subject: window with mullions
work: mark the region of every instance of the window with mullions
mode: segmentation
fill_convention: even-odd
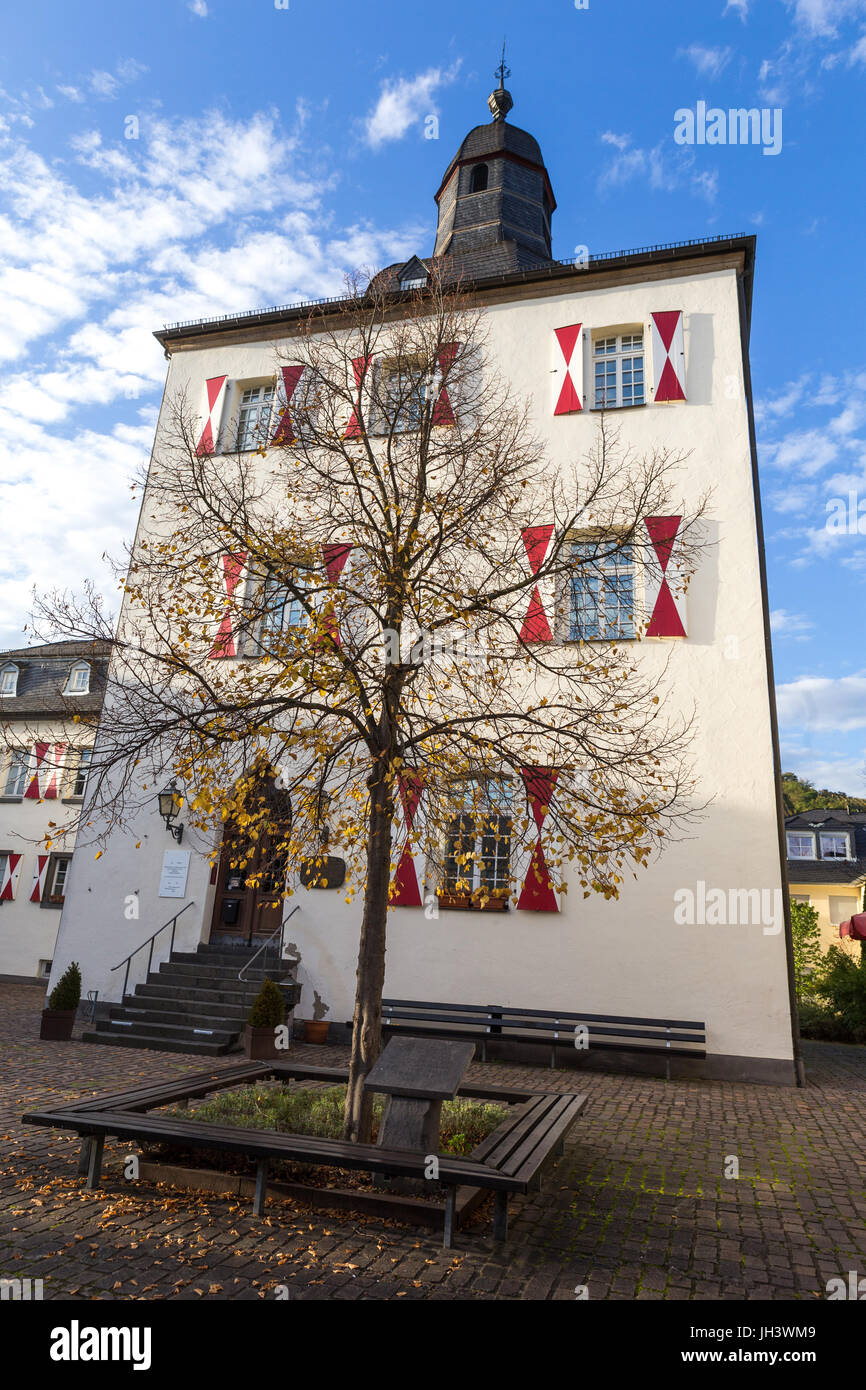
[[[605,554],[603,541],[575,542],[572,548],[572,558],[576,571],[570,582],[569,640],[615,640],[634,638],[634,604],[635,570],[632,547],[624,545]]]
[[[265,581],[262,592],[262,615],[260,625],[259,641],[261,646],[266,649],[288,628],[301,626],[305,620],[306,614],[300,601],[278,576],[270,576]]]
[[[23,796],[28,775],[30,762],[30,754],[24,750],[12,750],[8,761],[2,795],[6,797],[19,798]]]
[[[403,362],[399,364],[385,365],[383,370],[382,393],[382,403],[385,418],[382,422],[382,431],[407,432],[418,430],[422,424],[429,386],[429,376],[422,363]]]
[[[637,406],[645,404],[643,337],[642,332],[638,332],[596,339],[593,343],[594,409]]]
[[[77,762],[74,773],[74,778],[70,795],[74,798],[84,798],[93,750],[88,748],[79,750]]]
[[[237,450],[242,451],[253,450],[267,443],[270,421],[274,403],[275,387],[271,382],[249,387],[243,391],[238,418]]]
[[[848,837],[846,833],[832,833],[826,832],[819,835],[821,859],[835,859],[846,860],[850,858],[850,853]]]
[[[456,897],[468,900],[473,895],[485,895],[502,900],[507,896],[510,880],[511,824],[511,790],[508,781],[490,781],[481,786],[475,783],[467,787],[464,803],[466,809],[451,817],[446,828],[444,873],[440,896],[446,899]]]

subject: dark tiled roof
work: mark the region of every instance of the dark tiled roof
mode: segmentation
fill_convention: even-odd
[[[110,644],[104,641],[90,642],[66,641],[8,650],[0,652],[0,668],[13,662],[19,669],[16,696],[0,698],[0,718],[3,722],[49,715],[94,714],[99,712],[103,702]],[[71,667],[80,660],[87,660],[91,666],[90,692],[86,695],[63,695]]]
[[[866,813],[849,814],[840,809],[817,808],[786,817],[786,830],[810,832],[817,837],[821,832],[844,831],[852,837],[855,858],[851,860],[819,859],[815,860],[787,859],[788,879],[792,884],[803,883],[852,884],[866,876]],[[815,842],[820,854],[820,841]]]

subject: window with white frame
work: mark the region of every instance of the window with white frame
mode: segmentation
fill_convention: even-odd
[[[593,371],[593,405],[595,409],[638,406],[645,404],[644,379],[644,355],[642,330],[597,338],[592,343]]]
[[[259,632],[259,645],[267,650],[288,627],[300,627],[306,619],[306,613],[300,600],[284,581],[277,576],[270,575],[266,578],[262,590],[262,613]]]
[[[89,748],[79,749],[74,769],[72,785],[70,795],[75,798],[83,798],[86,790],[87,781],[91,764],[93,750]]]
[[[510,879],[511,831],[511,786],[507,780],[493,779],[487,781],[468,783],[465,788],[464,808],[448,820],[445,839],[444,873],[440,893],[442,897],[479,895],[503,898],[507,895]]]
[[[20,798],[24,794],[30,763],[29,753],[25,750],[12,750],[7,763],[2,795],[6,797]]]
[[[248,387],[242,393],[238,416],[237,450],[242,451],[253,450],[268,442],[269,428],[275,395],[275,385],[273,381]]]
[[[423,362],[419,360],[415,362],[384,363],[382,368],[381,395],[384,417],[381,427],[382,432],[411,432],[419,429],[422,423],[430,385],[429,375]]]
[[[816,859],[814,835],[808,833],[787,831],[787,852],[788,858],[793,860]]]
[[[17,686],[19,670],[15,664],[7,664],[0,669],[0,697],[13,697],[17,695]]]
[[[606,543],[604,539],[580,540],[574,542],[572,548],[573,575],[569,587],[568,640],[617,640],[634,638],[634,621],[635,568],[633,550],[630,545],[618,544],[615,538]]]
[[[859,905],[857,896],[829,895],[829,912],[830,922],[833,927],[837,927],[844,921],[849,919],[858,912]]]
[[[46,886],[41,902],[42,907],[55,907],[63,905],[65,898],[65,891],[70,864],[72,858],[71,854],[60,854],[51,854],[49,861],[46,877]]]
[[[829,859],[846,860],[850,858],[849,836],[843,832],[821,832],[819,838],[821,859]]]
[[[89,694],[90,678],[90,665],[84,661],[76,664],[70,670],[64,694]]]

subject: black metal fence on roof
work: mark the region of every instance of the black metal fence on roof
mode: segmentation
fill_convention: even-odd
[[[747,234],[737,233],[669,242],[625,250],[590,254],[586,257],[554,260],[550,266],[543,266],[520,272],[512,272],[485,278],[484,284],[494,284],[498,281],[512,281],[537,277],[545,272],[567,269],[584,272],[590,265],[642,256],[743,240]],[[172,333],[187,329],[219,324],[229,325],[249,320],[280,316],[306,308],[311,309],[331,304],[351,304],[352,297],[339,295],[310,300],[302,300],[287,304],[165,324],[161,332]]]

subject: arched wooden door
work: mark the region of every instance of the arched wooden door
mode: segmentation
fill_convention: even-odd
[[[236,945],[259,943],[276,931],[280,924],[284,900],[282,896],[286,875],[285,853],[278,845],[291,824],[290,806],[285,798],[281,801],[279,793],[274,791],[269,798],[273,804],[274,819],[267,833],[251,844],[230,824],[226,826],[217,867],[216,892],[211,922],[210,941]]]

